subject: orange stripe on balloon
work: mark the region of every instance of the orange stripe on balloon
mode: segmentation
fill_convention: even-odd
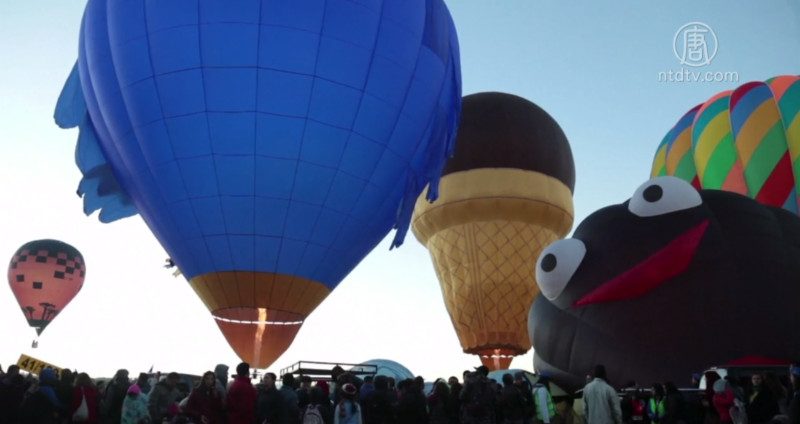
[[[788,89],[792,86],[791,85],[800,80],[800,77],[794,76],[779,76],[769,80],[768,84],[771,90],[776,101],[780,101],[780,100]]]
[[[767,133],[771,130],[775,123],[778,116],[777,111],[777,107],[774,101],[771,99],[764,102],[755,109],[745,122],[740,130],[735,136],[735,143],[741,162],[746,169],[754,153]]]
[[[744,176],[744,170],[740,160],[737,159],[732,167],[721,188],[723,190],[733,192],[744,195],[748,195],[748,188],[747,188]]]
[[[696,115],[695,123],[697,122],[697,118],[709,107],[716,101],[724,97],[730,96],[733,92],[733,90],[728,90],[717,94],[713,96],[709,99],[701,106]]]
[[[670,147],[666,156],[666,163],[667,175],[674,175],[681,161],[686,154],[690,154],[691,146],[691,127],[688,127],[678,135]]]

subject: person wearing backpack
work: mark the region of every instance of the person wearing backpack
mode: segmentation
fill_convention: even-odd
[[[320,387],[312,387],[309,392],[309,403],[304,410],[302,424],[333,424],[334,420],[333,415],[333,409],[330,401],[324,390]]]
[[[341,399],[337,405],[334,412],[334,424],[362,424],[362,418],[360,406],[356,400],[357,392],[357,388],[351,383],[347,383],[343,385],[341,393]]]

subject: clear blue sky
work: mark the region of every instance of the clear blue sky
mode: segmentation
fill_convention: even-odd
[[[800,3],[791,0],[747,1],[628,1],[448,0],[461,42],[464,94],[482,91],[504,91],[523,96],[547,109],[561,125],[571,142],[577,170],[575,204],[578,221],[600,207],[625,200],[648,176],[652,155],[661,138],[685,111],[715,93],[748,81],[800,72]],[[238,361],[200,301],[186,283],[160,267],[166,255],[139,217],[108,225],[82,215],[80,199],[74,195],[80,176],[72,161],[77,132],[58,129],[51,120],[55,100],[76,57],[78,29],[84,2],[75,0],[0,1],[0,147],[2,188],[0,231],[0,255],[9,258],[20,244],[36,238],[58,238],[76,245],[85,255],[89,271],[83,291],[46,331],[38,350],[29,349],[33,337],[9,289],[0,289],[0,364],[6,366],[24,352],[55,364],[89,371],[93,376],[110,375],[119,366],[137,372],[151,367],[199,374],[220,362],[234,365]],[[377,357],[394,358],[425,378],[453,375],[478,362],[475,358],[462,354],[445,310],[428,252],[410,236],[402,248],[389,252],[387,239],[352,272],[306,323],[293,345],[273,367],[273,371],[299,360],[361,361]],[[740,82],[658,82],[658,72],[681,69],[671,49],[676,29],[690,21],[706,22],[716,33],[720,48],[712,64],[700,71],[738,72]],[[530,354],[515,360],[514,367],[532,368]]]

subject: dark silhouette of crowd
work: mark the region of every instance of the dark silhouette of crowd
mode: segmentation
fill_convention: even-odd
[[[132,379],[127,370],[120,370],[109,380],[93,380],[85,373],[77,374],[65,369],[59,376],[53,369],[44,369],[37,378],[22,374],[15,365],[0,373],[0,424],[78,423],[117,424],[163,423],[242,424],[623,424],[800,424],[800,366],[790,367],[790,385],[786,388],[775,375],[753,375],[749,385],[707,375],[708,390],[680,390],[670,382],[640,389],[632,382],[620,393],[609,384],[604,367],[598,366],[587,379],[587,385],[574,396],[553,396],[548,380],[541,376],[532,383],[525,373],[504,374],[500,382],[489,378],[489,370],[482,366],[462,374],[463,383],[455,376],[427,385],[422,377],[398,381],[383,375],[361,377],[336,366],[326,378],[284,374],[279,385],[275,374],[266,372],[254,386],[249,364],[240,363],[230,381],[227,366],[219,365],[193,383],[175,372],[166,375],[143,373]]]
[[[793,365],[789,368],[788,381],[782,382],[778,375],[772,372],[756,373],[738,379],[730,376],[723,378],[714,371],[707,371],[704,376],[696,374],[692,376],[691,387],[686,390],[679,390],[673,382],[655,383],[648,389],[637,388],[634,383],[628,383],[623,391],[621,407],[622,423],[645,424],[800,424],[800,366]],[[705,378],[706,387],[702,390],[698,389],[701,377]]]

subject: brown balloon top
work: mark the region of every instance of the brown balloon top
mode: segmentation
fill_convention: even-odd
[[[478,168],[515,168],[540,172],[558,179],[574,192],[575,172],[573,158],[566,136],[556,121],[544,110],[526,99],[510,94],[495,92],[489,92],[469,95],[463,98],[462,114],[453,157],[448,160],[443,171],[443,175]]]

